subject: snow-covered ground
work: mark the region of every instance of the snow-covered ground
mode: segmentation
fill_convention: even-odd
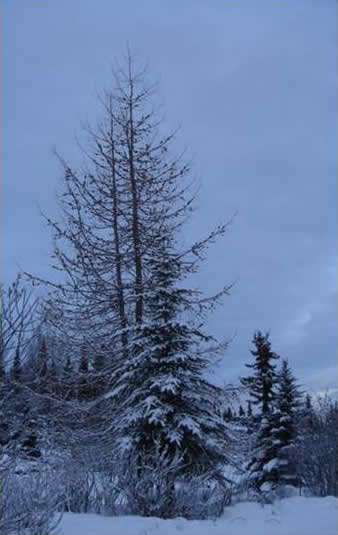
[[[161,520],[157,518],[145,518],[137,516],[113,517],[106,517],[90,514],[79,514],[65,513],[58,531],[63,535],[172,535],[181,533],[185,535],[337,535],[337,517],[338,499],[333,497],[319,498],[291,497],[277,502],[273,505],[262,506],[256,503],[241,503],[227,508],[223,517],[213,521],[190,521],[180,518],[169,520]]]

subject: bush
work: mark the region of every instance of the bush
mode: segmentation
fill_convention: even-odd
[[[0,485],[1,495],[0,515],[1,521],[1,535],[49,535],[54,532],[61,518],[61,514],[56,512],[60,510],[60,503],[58,495],[60,482],[54,471],[41,463],[26,461],[12,461],[7,458],[2,460],[1,468],[1,481]]]

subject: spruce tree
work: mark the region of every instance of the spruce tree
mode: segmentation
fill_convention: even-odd
[[[254,364],[246,364],[247,367],[253,369],[253,375],[241,378],[241,383],[248,388],[250,397],[252,398],[252,403],[257,406],[258,410],[263,414],[270,413],[275,394],[274,389],[277,380],[276,367],[272,362],[280,357],[271,350],[271,345],[268,332],[264,335],[258,330],[254,335],[253,342],[255,349],[250,352],[255,358]]]
[[[78,396],[79,401],[85,401],[91,398],[91,388],[89,374],[89,365],[88,360],[87,347],[84,343],[81,348],[80,362],[78,371],[79,375]]]
[[[105,390],[109,384],[108,375],[111,370],[111,368],[106,367],[106,360],[105,356],[106,352],[104,343],[101,347],[96,350],[93,365],[92,382],[93,396],[96,397],[102,394]]]
[[[299,402],[301,395],[295,379],[289,366],[287,360],[282,360],[281,370],[278,375],[277,391],[274,415],[274,426],[272,430],[272,441],[276,448],[276,460],[277,458],[276,468],[278,468],[278,481],[279,485],[288,484],[296,485],[297,481],[294,459],[291,455],[292,449],[295,445],[297,433],[297,413],[299,406]]]
[[[47,380],[48,384],[48,388],[50,392],[56,395],[59,395],[59,387],[60,389],[59,380],[59,374],[55,363],[53,359],[50,365],[48,371],[48,378]]]
[[[269,491],[277,486],[279,479],[279,463],[277,458],[278,452],[278,445],[273,441],[274,425],[275,425],[273,413],[265,413],[262,417],[259,423],[259,427],[250,460],[247,467],[249,474],[248,478],[251,486],[256,490],[260,492],[265,491]]]
[[[231,407],[228,407],[226,414],[226,417],[230,422],[233,418],[233,413]]]
[[[140,460],[150,452],[154,444],[159,445],[160,451],[165,452],[169,460],[181,455],[182,465],[175,475],[203,473],[217,473],[218,467],[229,460],[227,444],[229,440],[224,421],[214,408],[220,393],[217,388],[207,382],[203,375],[210,361],[203,347],[212,340],[193,321],[188,323],[185,313],[192,293],[180,284],[185,275],[184,264],[173,248],[169,238],[165,238],[157,246],[157,254],[152,260],[152,287],[147,299],[149,320],[137,329],[133,342],[132,359],[127,361],[116,371],[114,386],[109,395],[122,410],[117,416],[115,428],[118,432],[121,444],[126,445],[125,437],[128,437],[128,451],[140,456]]]
[[[274,408],[273,404],[276,394],[276,385],[278,377],[273,361],[279,358],[271,349],[271,345],[268,334],[264,335],[258,330],[254,335],[253,342],[256,348],[250,352],[255,358],[254,364],[247,364],[246,366],[253,369],[254,373],[250,376],[241,379],[242,384],[247,387],[253,404],[258,408],[255,417],[258,427],[256,438],[253,450],[251,453],[251,459],[248,464],[249,478],[251,484],[255,489],[260,490],[271,487],[277,483],[278,479],[278,471],[276,467],[276,455],[277,451],[276,446],[272,441],[272,432],[274,428],[274,416],[273,412]]]
[[[67,400],[75,399],[77,395],[75,386],[74,381],[74,375],[73,367],[71,361],[70,355],[68,353],[65,364],[61,372],[60,382],[61,384],[60,389],[61,397]]]
[[[14,359],[11,370],[11,380],[14,384],[15,389],[19,391],[20,384],[22,381],[22,369],[20,351],[19,347],[17,347],[15,353]]]
[[[43,393],[49,391],[48,378],[48,354],[46,336],[39,334],[38,339],[38,344],[36,370],[36,376],[34,380],[34,385],[36,389],[39,393]]]
[[[304,430],[308,431],[314,428],[315,424],[316,416],[313,406],[311,397],[309,393],[306,393],[305,399],[302,405],[299,410],[298,419],[298,426]]]

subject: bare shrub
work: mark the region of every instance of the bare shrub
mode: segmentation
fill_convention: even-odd
[[[203,477],[196,477],[188,481],[183,481],[177,484],[176,489],[176,515],[184,517],[188,519],[214,519],[219,517],[224,511],[225,507],[230,505],[232,501],[232,496],[233,490],[231,486],[218,479],[210,479]]]
[[[167,454],[167,451],[160,451],[159,445],[154,444],[154,451],[141,455],[130,455],[122,473],[119,478],[119,485],[126,497],[131,512],[135,514],[139,514],[143,516],[156,516],[162,518],[170,518],[175,516],[175,480],[179,471],[182,467],[182,459],[176,455],[170,459]]]
[[[1,492],[0,521],[2,535],[51,535],[61,519],[59,494],[60,482],[56,473],[45,465],[33,462],[3,459],[2,463],[0,487]]]

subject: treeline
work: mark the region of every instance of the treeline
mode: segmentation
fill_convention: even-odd
[[[241,451],[247,462],[242,465],[242,481],[263,499],[270,499],[271,490],[292,486],[320,496],[337,495],[337,459],[336,455],[338,404],[326,396],[314,398],[302,391],[295,378],[287,360],[282,360],[279,367],[272,363],[279,358],[272,350],[268,334],[264,335],[259,331],[254,336],[254,362],[247,366],[253,370],[253,374],[240,379],[245,389],[237,388],[241,398],[234,395],[231,400],[225,390],[214,388],[217,392],[219,405],[214,404],[215,415],[220,415],[229,434],[236,431],[228,445],[231,450]],[[3,411],[1,443],[7,452],[14,452],[22,458],[39,458],[43,453],[45,443],[53,442],[55,446],[67,444],[67,430],[82,438],[89,432],[101,433],[108,404],[104,398],[114,385],[111,378],[113,367],[111,359],[104,347],[97,353],[89,355],[85,345],[72,352],[72,359],[66,348],[58,345],[52,337],[43,334],[40,327],[27,348],[22,363],[18,349],[11,367],[2,372]],[[65,407],[73,401],[78,404],[73,417]],[[238,401],[247,395],[246,411]],[[86,421],[81,416],[81,404],[86,406]]]

